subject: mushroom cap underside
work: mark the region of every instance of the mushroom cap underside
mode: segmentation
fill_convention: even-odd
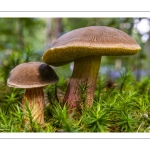
[[[13,69],[11,71],[8,79],[7,80],[7,84],[9,87],[24,88],[32,88],[41,87],[51,84],[49,83],[54,83],[58,81],[59,79],[58,77],[52,68],[48,65],[44,63],[38,62],[30,62],[26,63],[23,63],[17,66]]]
[[[91,56],[95,55],[98,56],[115,56],[132,55],[136,54],[141,48],[135,40],[130,36],[124,32],[120,30],[114,28],[102,26],[91,26],[89,27],[81,28],[74,30],[71,31],[63,35],[56,40],[50,49],[49,49],[44,53],[42,58],[45,63],[55,66],[60,66],[66,64],[75,60],[82,57]]]

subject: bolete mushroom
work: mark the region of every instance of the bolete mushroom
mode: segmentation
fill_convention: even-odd
[[[31,115],[34,121],[36,121],[40,124],[44,124],[44,96],[43,87],[50,84],[51,83],[57,82],[59,79],[58,77],[52,68],[48,65],[44,63],[40,62],[30,62],[26,63],[23,63],[17,66],[13,69],[11,70],[9,78],[7,80],[7,85],[10,87],[18,88],[22,88],[26,89],[25,93],[22,100],[23,110],[23,112],[27,112],[26,108],[27,104],[31,112]],[[29,122],[29,117],[24,116],[25,123],[28,124]]]
[[[100,66],[102,56],[119,56],[132,55],[137,53],[141,48],[133,38],[127,34],[120,30],[111,27],[101,26],[90,26],[73,30],[63,35],[56,40],[53,44],[51,48],[44,53],[42,58],[44,62],[50,65],[57,66],[61,66],[74,61],[74,68],[73,73],[68,86],[66,93],[64,97],[64,103],[68,103],[69,108],[72,109],[78,106],[81,102],[80,103],[79,85],[82,84],[87,87],[87,97],[85,103],[86,104],[91,107],[92,106],[97,77]]]

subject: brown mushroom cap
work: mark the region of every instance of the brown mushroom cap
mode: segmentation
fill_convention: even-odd
[[[10,87],[23,88],[29,88],[42,87],[47,85],[51,83],[57,82],[59,79],[58,77],[52,68],[48,65],[44,63],[38,62],[30,62],[26,63],[23,63],[15,67],[10,73],[10,75],[7,81],[7,85]]]
[[[75,60],[76,59],[83,57],[95,55],[98,56],[98,55],[103,56],[112,56],[131,55],[135,54],[141,49],[139,45],[137,43],[132,37],[120,30],[114,28],[102,26],[90,26],[88,27],[81,28],[74,30],[73,30],[65,34],[56,40],[50,49],[49,49],[44,53],[42,58],[45,63],[55,66],[60,66],[66,64]]]

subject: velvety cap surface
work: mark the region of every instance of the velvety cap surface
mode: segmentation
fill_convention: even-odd
[[[66,64],[75,60],[76,59],[83,57],[95,55],[108,56],[112,56],[131,55],[135,54],[141,49],[137,42],[130,36],[124,32],[120,30],[114,28],[102,26],[88,26],[90,27],[81,28],[74,30],[71,31],[63,35],[55,41],[51,48],[49,49],[44,53],[42,58],[45,63],[56,66],[60,66]]]
[[[44,63],[38,62],[27,62],[29,63],[24,63],[17,66],[12,70],[11,71],[9,77],[7,81],[7,85],[11,87],[22,88],[26,88],[41,87],[47,85],[51,83],[57,82],[59,79],[58,77],[52,68],[48,65]]]

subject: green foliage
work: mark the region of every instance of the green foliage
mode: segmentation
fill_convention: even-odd
[[[66,132],[71,132],[73,131],[72,124],[72,116],[68,116],[68,110],[66,106],[64,106],[62,107],[59,103],[55,103],[54,105],[50,107],[50,111],[51,111],[53,115],[52,118],[53,116],[53,122],[54,120],[53,124],[57,126],[58,128],[62,129]]]
[[[141,90],[143,82],[138,86],[139,82],[134,81],[135,85],[129,83],[133,80],[121,80],[126,82],[125,86],[122,89],[122,93],[120,93],[120,86],[110,89],[106,85],[106,80],[98,80],[98,84],[95,92],[95,99],[92,108],[83,108],[81,113],[73,114],[68,115],[68,107],[61,105],[60,96],[56,91],[60,88],[63,96],[65,90],[61,87],[65,87],[66,83],[63,79],[59,84],[47,86],[44,91],[48,100],[45,107],[45,122],[44,126],[40,126],[36,121],[33,121],[31,116],[30,124],[26,127],[23,120],[23,114],[22,109],[20,102],[23,91],[17,90],[11,88],[11,91],[5,95],[3,101],[1,101],[0,115],[0,132],[149,132],[150,117],[150,93],[148,88],[142,95]]]
[[[133,77],[133,72],[131,70],[127,71],[129,70],[121,72],[120,71],[120,76],[118,80],[118,82],[120,85],[120,93],[122,93],[123,89],[124,87],[125,89],[126,84],[131,84],[132,83],[134,78]]]
[[[11,70],[18,65],[22,63],[28,62],[32,60],[33,61],[34,61],[38,60],[40,56],[39,57],[38,53],[35,52],[28,47],[24,47],[26,48],[21,52],[20,50],[16,50],[8,51],[8,53],[1,53],[0,58],[2,63],[0,69],[0,81],[2,80],[6,84],[7,79]]]
[[[22,49],[25,45],[29,45],[30,44],[32,48],[36,49],[40,49],[43,44],[42,44],[44,41],[44,36],[40,36],[43,34],[43,29],[45,25],[45,21],[40,18],[0,18],[0,22],[1,26],[0,31],[1,35],[0,50],[13,49]]]
[[[28,116],[30,119],[30,123],[26,126],[23,119],[24,112],[23,114],[21,102],[24,91],[23,89],[16,89],[7,87],[6,83],[10,72],[14,67],[21,63],[32,61],[41,61],[42,51],[38,52],[38,50],[44,49],[45,37],[45,19],[39,18],[1,18],[0,21],[1,26],[0,31],[1,35],[0,50],[0,132],[150,132],[150,80],[148,76],[137,81],[131,70],[128,70],[120,73],[120,77],[116,80],[113,81],[117,86],[108,86],[108,80],[105,75],[99,74],[99,77],[97,81],[96,89],[94,95],[94,102],[92,108],[84,108],[83,105],[81,112],[68,115],[68,109],[66,105],[62,107],[62,100],[66,90],[69,77],[71,76],[71,71],[68,64],[61,67],[54,68],[60,79],[58,83],[50,85],[44,88],[45,98],[45,110],[44,114],[45,124],[41,127],[37,122],[32,120],[30,109],[28,109]],[[141,44],[141,35],[133,29],[134,23],[134,18],[62,18],[61,30],[62,34],[77,28],[93,25],[100,25],[114,27],[122,30],[132,36]],[[140,69],[148,67],[147,56],[144,50],[146,47],[143,42],[142,46],[142,50],[138,55],[129,57],[122,57],[122,64],[128,68],[128,64]],[[81,100],[84,102],[88,93],[85,92],[89,86],[79,85],[80,89]],[[117,57],[104,57],[103,62],[107,65],[113,66]],[[145,59],[146,65],[142,64]],[[31,45],[27,46],[24,45]]]
[[[85,126],[86,129],[87,127],[87,132],[107,132],[108,130],[106,124],[108,124],[108,113],[106,109],[102,107],[104,106],[102,104],[101,102],[98,102],[94,103],[94,104],[92,108],[88,108],[83,111],[83,119],[82,119]]]
[[[68,31],[83,27],[90,26],[108,26],[116,28],[123,30],[125,31],[123,32],[128,32],[128,34],[131,34],[132,29],[133,25],[133,18],[63,18],[62,22],[64,29],[65,32]],[[128,23],[128,27],[127,25]]]

